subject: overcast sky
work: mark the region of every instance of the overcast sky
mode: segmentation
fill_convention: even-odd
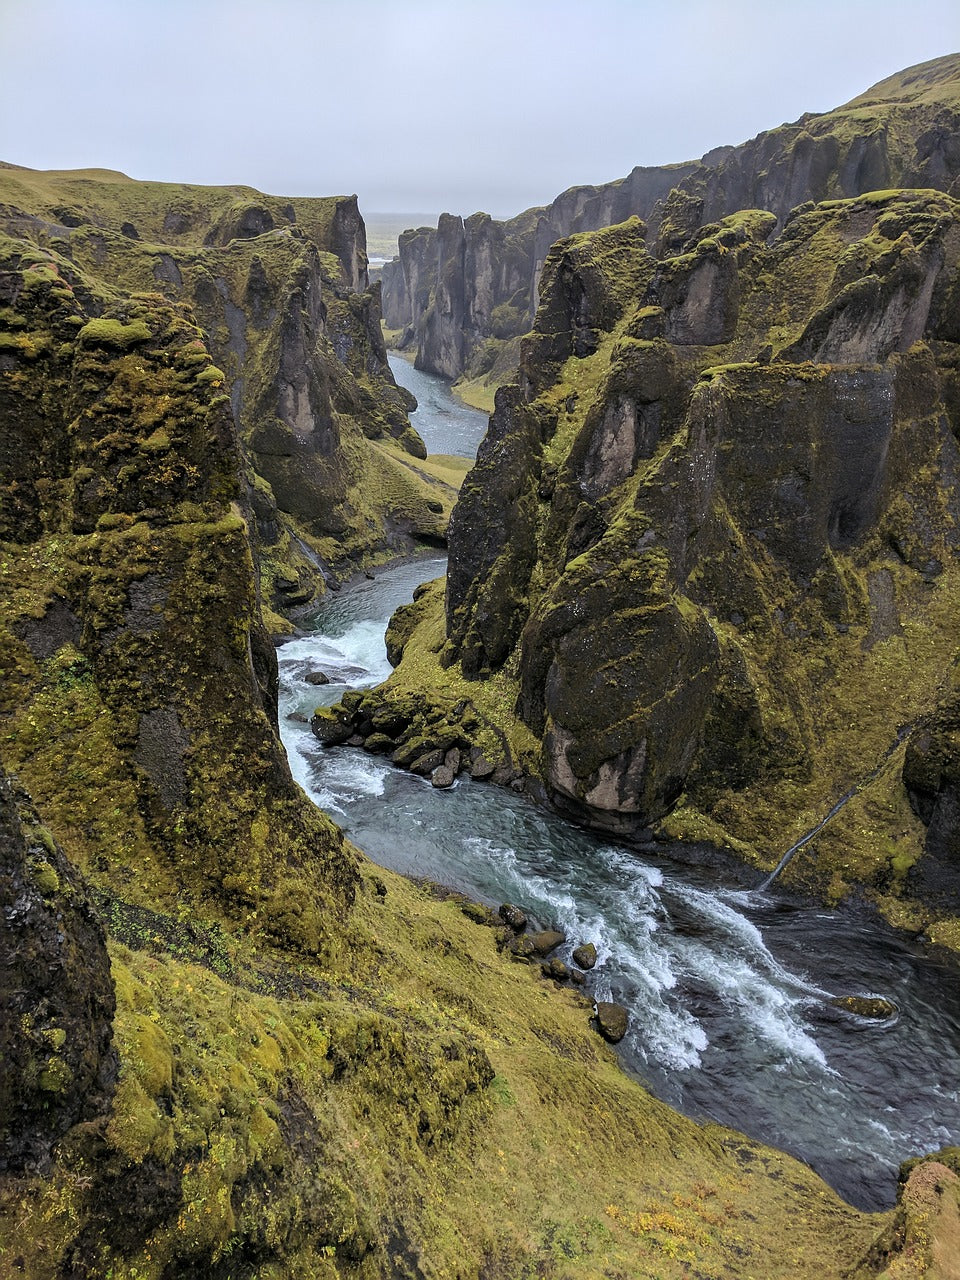
[[[0,0],[0,159],[41,169],[96,166],[119,169],[136,178],[216,184],[241,183],[288,195],[358,193],[362,211],[492,213],[504,217],[549,200],[570,185],[611,180],[640,165],[692,159],[721,143],[737,143],[806,111],[827,111],[903,67],[960,49],[959,0],[483,0],[25,0]]]

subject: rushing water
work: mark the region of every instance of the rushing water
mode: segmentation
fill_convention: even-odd
[[[597,999],[614,998],[630,1009],[630,1029],[620,1048],[624,1063],[659,1096],[692,1116],[717,1120],[800,1156],[857,1206],[873,1209],[893,1204],[899,1161],[960,1140],[960,988],[955,971],[875,921],[851,912],[830,912],[793,900],[776,885],[765,891],[726,887],[712,873],[635,853],[578,829],[521,796],[464,778],[446,792],[357,749],[323,749],[295,716],[339,699],[345,687],[377,684],[390,673],[382,638],[388,617],[420,582],[444,573],[445,561],[435,557],[399,564],[332,597],[313,621],[316,631],[281,647],[281,724],[291,766],[300,783],[374,861],[399,871],[453,885],[489,904],[514,901],[542,925],[562,928],[568,939],[562,958],[581,940],[596,943],[600,962],[590,976]],[[881,995],[896,1004],[899,1015],[881,1024],[839,1010],[828,999],[848,995]],[[331,678],[331,685],[316,689],[304,677],[319,668]]]
[[[463,405],[455,399],[449,389],[449,384],[438,378],[415,369],[412,363],[404,357],[390,352],[388,361],[397,383],[411,391],[417,397],[418,409],[410,415],[410,422],[420,434],[430,453],[450,454],[473,459],[486,428],[489,415]]]

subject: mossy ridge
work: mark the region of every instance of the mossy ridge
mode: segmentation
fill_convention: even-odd
[[[313,951],[332,944],[323,917],[339,918],[352,893],[356,873],[338,832],[318,814],[303,811],[267,714],[272,653],[260,628],[247,523],[236,504],[240,458],[232,426],[214,381],[195,377],[210,361],[189,313],[154,294],[110,302],[100,320],[137,328],[137,352],[117,348],[113,330],[88,332],[65,321],[105,304],[72,266],[34,286],[28,261],[21,254],[7,281],[20,282],[20,314],[64,337],[50,356],[4,369],[3,430],[16,445],[7,455],[9,504],[2,562],[6,733],[2,753],[49,811],[56,834],[73,863],[120,892],[133,879],[142,902],[178,895],[201,911],[226,912],[232,924],[271,929]]]
[[[63,170],[41,171],[20,168],[0,170],[0,199],[18,212],[39,213],[54,227],[83,227],[120,233],[123,226],[125,238],[163,244],[202,246],[215,230],[220,239],[232,230],[240,237],[296,228],[317,243],[344,251],[345,246],[336,244],[335,223],[354,202],[352,197],[339,196],[308,198],[272,197],[246,186],[207,186],[134,180],[122,174],[98,170]],[[356,274],[356,263],[343,261],[341,269],[347,282]],[[255,214],[243,225],[243,214]]]
[[[659,258],[679,254],[699,226],[716,223],[751,203],[785,224],[795,209],[821,200],[844,199],[872,189],[927,188],[954,192],[959,170],[955,143],[960,97],[960,65],[955,54],[904,71],[831,112],[804,115],[737,146],[717,147],[697,162],[636,169],[624,178],[596,187],[576,187],[560,194],[549,206],[527,210],[503,224],[475,214],[454,235],[449,221],[402,234],[397,258],[383,268],[384,306],[395,345],[416,350],[419,366],[444,376],[463,378],[467,394],[479,400],[512,378],[504,353],[531,326],[537,303],[540,269],[551,245],[565,236],[612,225],[635,213],[646,221]]]
[[[379,328],[379,294],[366,291],[362,220],[352,200],[283,201],[233,189],[186,188],[113,179],[102,184],[82,180],[75,191],[67,175],[10,171],[6,226],[36,241],[38,280],[51,262],[63,262],[74,275],[79,267],[115,298],[124,291],[161,292],[172,300],[190,299],[202,329],[195,377],[221,385],[240,426],[245,448],[266,485],[254,494],[259,557],[278,567],[262,584],[272,614],[293,613],[323,592],[327,580],[349,577],[362,563],[379,561],[400,536],[366,478],[365,439],[394,439],[417,457],[426,451],[408,422],[405,400],[390,374]],[[1,340],[32,354],[38,339],[16,333]],[[53,219],[67,205],[74,212],[62,222]],[[329,563],[316,553],[321,541],[330,557]],[[149,447],[162,453],[162,432]],[[415,545],[415,536],[407,535],[406,550]],[[285,590],[273,589],[282,576]]]

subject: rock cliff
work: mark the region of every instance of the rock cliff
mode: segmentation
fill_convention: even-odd
[[[696,162],[658,168],[639,168],[615,183],[567,190],[546,208],[530,210],[502,224],[478,214],[464,221],[446,215],[438,229],[422,228],[401,237],[399,257],[383,269],[384,317],[400,346],[416,345],[418,366],[446,377],[489,378],[497,360],[497,345],[529,330],[538,302],[538,277],[550,246],[559,238],[639,216],[648,226],[648,247],[660,256],[677,252],[698,227],[748,207],[769,210],[781,220],[803,202],[852,197],[872,190],[909,187],[955,191],[960,170],[960,55],[951,55],[907,70],[884,81],[838,109],[774,128],[739,146],[717,148]],[[503,382],[503,369],[498,362],[492,379]]]
[[[451,521],[443,672],[431,673],[500,727],[557,804],[587,823],[636,838],[706,837],[766,866],[880,763],[905,726],[917,726],[909,744],[797,860],[790,870],[833,898],[866,887],[888,913],[949,939],[956,916],[954,719],[960,451],[957,395],[960,205],[948,195],[925,190],[878,193],[799,208],[771,240],[775,214],[749,209],[700,229],[676,256],[655,258],[639,220],[560,242],[547,258],[536,325],[524,343],[516,382],[499,390],[489,431]],[[416,632],[407,626],[395,685],[406,687],[405,664],[424,679]]]
[[[48,174],[6,167],[0,171],[0,228],[40,250],[35,261],[63,262],[86,272],[110,289],[156,294],[191,304],[198,331],[197,364],[213,361],[239,428],[257,520],[258,556],[266,597],[281,614],[304,604],[324,589],[324,581],[347,575],[371,557],[442,539],[454,493],[422,467],[426,451],[407,420],[408,398],[393,382],[381,336],[378,286],[368,292],[363,224],[354,197],[287,201],[242,188],[205,188],[136,182],[103,172]]]

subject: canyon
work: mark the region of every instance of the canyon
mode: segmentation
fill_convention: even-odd
[[[106,170],[46,173],[0,166],[0,898],[5,912],[0,947],[0,1258],[11,1276],[130,1280],[379,1277],[804,1276],[948,1275],[960,1187],[955,1146],[904,1166],[898,1205],[880,1214],[854,1209],[801,1162],[718,1123],[684,1118],[631,1078],[590,1024],[593,1001],[509,948],[500,917],[462,893],[374,865],[297,786],[280,738],[276,639],[292,634],[308,609],[395,558],[447,545],[450,567],[395,613],[385,637],[394,674],[313,718],[403,766],[444,740],[505,788],[636,847],[686,849],[700,866],[759,876],[848,789],[857,795],[783,873],[786,885],[834,908],[856,899],[926,946],[960,950],[956,640],[960,406],[960,58],[904,71],[837,112],[804,120],[690,165],[638,171],[610,190],[576,190],[511,225],[477,217],[406,235],[382,296],[387,332],[423,344],[417,360],[450,378],[468,372],[481,342],[500,387],[478,460],[428,454],[389,366],[356,198],[288,199],[239,188],[143,183]]]

